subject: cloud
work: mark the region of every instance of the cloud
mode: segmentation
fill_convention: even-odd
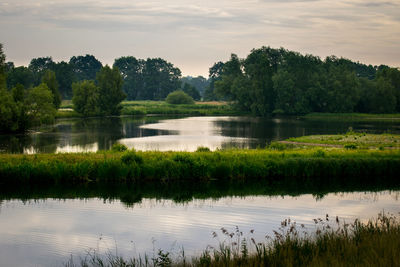
[[[397,51],[393,51],[393,44],[400,41],[400,2],[394,0],[368,1],[362,0],[222,0],[172,0],[168,1],[154,0],[143,1],[135,0],[57,0],[0,0],[0,34],[5,40],[11,42],[11,56],[22,56],[26,51],[16,51],[22,46],[16,44],[27,42],[46,52],[54,45],[64,46],[63,51],[76,51],[95,52],[121,55],[135,49],[135,53],[151,56],[155,55],[170,59],[184,65],[199,68],[198,64],[203,64],[203,75],[207,75],[207,69],[213,62],[225,59],[231,53],[247,53],[253,48],[263,45],[280,46],[306,53],[314,53],[321,56],[336,54],[351,58],[369,54],[364,59],[373,58],[372,54],[379,54],[400,65]],[[111,40],[120,40],[117,47],[104,48],[99,46],[112,44]],[[50,34],[53,38],[45,43],[39,41]],[[75,37],[74,43],[68,42],[67,37]],[[356,54],[352,46],[357,46]],[[366,62],[376,64],[386,62]],[[201,60],[196,63],[189,60]],[[58,53],[54,47],[54,53]]]

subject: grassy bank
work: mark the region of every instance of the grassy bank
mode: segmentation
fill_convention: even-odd
[[[298,137],[294,138],[290,138],[286,140],[295,143],[302,144],[300,143],[335,145],[342,146],[346,148],[358,148],[367,149],[371,148],[388,149],[400,149],[400,135],[390,134],[369,134],[363,133],[349,132],[345,134],[329,135],[315,135]]]
[[[17,155],[0,154],[0,184],[72,184],[90,182],[103,182],[122,183],[131,182],[164,184],[176,181],[202,183],[214,180],[223,181],[240,181],[253,180],[280,181],[290,184],[305,184],[312,183],[325,184],[333,180],[338,183],[347,182],[362,182],[366,180],[378,182],[384,180],[398,181],[398,173],[400,173],[400,151],[396,150],[379,151],[375,150],[319,149],[295,149],[281,151],[272,149],[248,150],[233,150],[210,152],[137,152],[133,151],[59,154]]]
[[[164,101],[123,101],[122,106],[121,115],[151,115],[155,114],[168,115],[184,115],[203,116],[207,115],[211,116],[216,115],[247,115],[248,113],[241,112],[233,109],[231,106],[224,102],[197,102],[191,105],[177,105],[169,104]],[[56,116],[58,118],[77,117],[81,117],[81,115],[72,110],[74,106],[70,100],[66,100],[62,103],[60,111],[59,109]]]
[[[301,118],[309,120],[331,120],[338,121],[336,120],[347,121],[381,121],[383,120],[388,121],[392,120],[397,122],[400,121],[400,114],[378,114],[358,113],[312,113],[305,115],[301,116]]]
[[[171,258],[170,253],[159,250],[156,255],[127,259],[112,254],[100,255],[96,250],[89,254],[79,265],[84,266],[226,266],[355,266],[397,266],[400,261],[400,221],[393,215],[379,214],[378,219],[373,219],[366,223],[361,223],[358,219],[349,224],[341,221],[337,218],[331,218],[327,215],[323,218],[314,219],[315,225],[315,230],[304,234],[305,229],[303,225],[298,225],[289,219],[282,222],[280,227],[272,237],[260,242],[253,239],[251,235],[247,236],[237,229],[230,232],[222,228],[222,233],[215,233],[214,237],[220,235],[226,240],[217,248],[207,248],[200,257],[187,258],[184,254],[177,258]],[[72,258],[65,266],[76,266]]]

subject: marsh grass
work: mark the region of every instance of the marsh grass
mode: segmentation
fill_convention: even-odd
[[[381,120],[392,121],[390,120],[396,121],[400,120],[400,115],[399,113],[395,114],[378,114],[358,113],[311,113],[300,117],[307,120],[326,121],[330,121],[328,120],[335,121],[339,120],[344,121],[383,121]]]
[[[183,248],[180,257],[172,258],[171,253],[160,250],[151,257],[147,255],[141,256],[127,260],[118,255],[109,253],[104,256],[97,253],[90,254],[78,264],[74,264],[73,257],[65,266],[397,266],[400,261],[400,220],[391,214],[380,213],[376,219],[372,219],[367,222],[363,223],[357,219],[351,223],[342,222],[338,217],[331,219],[328,214],[323,218],[314,219],[315,228],[310,231],[303,224],[299,225],[289,219],[284,220],[278,230],[274,231],[273,237],[266,236],[265,240],[258,242],[252,236],[253,230],[247,235],[240,231],[237,227],[231,232],[221,227],[221,233],[212,233],[215,239],[222,235],[223,239],[216,248],[209,246],[198,257],[186,258]]]
[[[358,148],[365,149],[372,148],[376,149],[395,148],[400,148],[400,135],[394,134],[375,134],[359,133],[352,131],[350,131],[344,134],[328,135],[314,135],[291,138],[287,139],[287,141],[302,143],[322,144],[339,145],[349,149],[354,149]]]

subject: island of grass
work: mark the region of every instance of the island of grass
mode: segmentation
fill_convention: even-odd
[[[170,104],[165,101],[158,101],[144,100],[142,101],[123,101],[121,104],[122,108],[121,115],[184,115],[199,116],[232,115],[247,115],[250,113],[236,110],[226,102],[196,102],[193,104]],[[82,115],[73,110],[73,103],[69,100],[64,100],[62,103],[60,108],[57,112],[56,117],[61,118],[82,117]]]
[[[359,133],[350,131],[344,134],[326,135],[314,135],[290,138],[280,143],[287,144],[313,146],[337,147],[341,147],[349,149],[361,148],[362,149],[400,149],[400,135],[394,134],[379,134]]]
[[[173,182],[192,183],[205,183],[216,180],[221,181],[242,181],[259,180],[292,184],[299,184],[318,183],[322,185],[333,182],[338,183],[362,183],[367,180],[379,183],[387,181],[400,183],[398,176],[400,172],[400,149],[356,149],[321,147],[309,147],[274,143],[265,149],[247,150],[234,149],[210,152],[207,148],[202,148],[195,152],[160,152],[154,151],[144,152],[132,150],[126,150],[122,145],[113,151],[100,151],[96,153],[83,153],[18,155],[0,154],[0,185],[15,184],[68,184],[105,182],[110,183],[143,183],[164,184]],[[384,134],[381,138],[389,138]]]

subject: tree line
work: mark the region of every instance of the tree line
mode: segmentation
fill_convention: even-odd
[[[256,115],[264,116],[270,114],[303,114],[314,112],[348,113],[352,112],[375,113],[389,113],[400,112],[400,70],[383,65],[378,66],[366,65],[346,59],[333,56],[328,57],[324,60],[312,55],[303,55],[297,52],[290,51],[283,48],[275,49],[268,47],[263,47],[258,49],[253,49],[245,59],[241,59],[233,53],[227,62],[217,62],[209,70],[210,85],[205,92],[205,98],[218,99],[232,102],[238,109],[251,112]]]
[[[112,67],[118,68],[122,76],[123,82],[122,89],[127,96],[127,100],[164,100],[169,93],[180,88],[198,101],[201,97],[199,90],[196,85],[200,85],[200,90],[204,89],[204,84],[207,80],[200,76],[196,78],[187,78],[183,82],[180,69],[175,67],[170,63],[160,58],[137,59],[131,56],[116,58]],[[6,62],[6,76],[7,86],[10,90],[18,84],[22,85],[26,88],[30,88],[39,85],[44,74],[49,70],[53,71],[56,77],[62,99],[71,99],[73,95],[73,83],[88,80],[96,80],[96,75],[104,65],[92,55],[86,55],[84,56],[72,56],[69,61],[54,62],[51,57],[42,57],[32,59],[28,67],[22,66],[17,67],[11,62]],[[203,84],[198,82],[199,79],[203,81]]]

